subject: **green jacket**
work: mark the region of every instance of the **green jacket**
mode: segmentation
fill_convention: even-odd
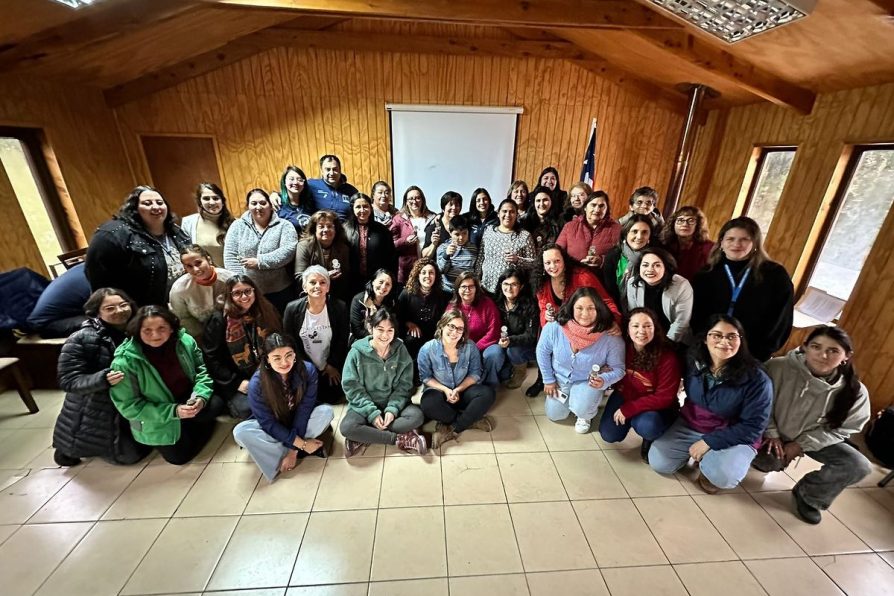
[[[148,445],[171,445],[179,441],[181,430],[180,420],[175,413],[176,404],[172,395],[155,367],[147,360],[140,345],[129,337],[116,350],[110,369],[124,373],[124,379],[110,388],[110,396],[120,413],[130,421],[131,431],[138,442]],[[176,352],[186,375],[193,383],[193,395],[204,399],[207,404],[212,394],[212,381],[206,370],[201,351],[193,338],[181,328],[176,339]]]
[[[365,337],[354,342],[348,354],[342,373],[342,386],[350,408],[367,419],[371,423],[378,416],[388,412],[398,417],[403,409],[409,404],[412,390],[413,370],[413,362],[403,342],[397,338],[393,339],[388,357],[384,360],[377,354],[371,344],[371,337]]]

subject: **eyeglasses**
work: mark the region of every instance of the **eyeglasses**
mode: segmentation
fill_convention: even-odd
[[[459,291],[465,291],[467,292],[475,290],[476,286],[474,285],[463,285],[459,286]]]
[[[651,200],[647,200],[637,199],[634,204],[637,206],[654,206],[655,202]]]
[[[454,333],[463,333],[464,331],[464,326],[457,326],[449,322],[446,326],[448,330]]]
[[[696,222],[696,218],[692,217],[679,217],[675,219],[675,223],[682,225],[694,225]]]
[[[230,294],[233,299],[237,299],[241,297],[251,297],[254,293],[254,288],[248,288],[241,290],[233,290]]]
[[[118,311],[128,311],[131,309],[130,304],[124,302],[117,305],[110,305],[102,307],[101,311],[105,313],[112,313]]]
[[[733,333],[723,334],[719,332],[712,331],[707,333],[707,335],[710,339],[716,343],[725,340],[731,343],[738,343],[741,339],[741,335],[737,333]]]

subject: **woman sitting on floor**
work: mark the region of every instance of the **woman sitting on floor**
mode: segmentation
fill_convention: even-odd
[[[225,269],[215,266],[210,253],[200,245],[193,244],[180,249],[180,258],[186,273],[176,280],[171,289],[169,298],[171,311],[180,319],[182,325],[198,342],[201,338],[204,326],[226,294],[226,283],[234,274]]]
[[[397,284],[391,272],[386,269],[379,269],[373,275],[371,279],[367,282],[364,290],[354,296],[350,309],[350,321],[351,335],[354,340],[366,337],[369,333],[366,323],[366,319],[382,307],[393,311],[396,307],[397,297]]]

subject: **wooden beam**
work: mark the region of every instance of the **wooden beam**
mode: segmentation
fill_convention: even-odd
[[[662,15],[628,0],[357,0],[202,0],[210,4],[288,10],[309,14],[321,14],[338,15],[351,18],[383,18],[470,23],[482,25],[502,25],[563,28],[632,28],[681,29],[681,25]]]

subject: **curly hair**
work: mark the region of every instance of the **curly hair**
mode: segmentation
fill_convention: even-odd
[[[415,262],[408,275],[405,288],[408,294],[419,296],[423,294],[419,282],[419,275],[424,267],[430,265],[434,268],[435,274],[435,279],[432,288],[436,290],[441,287],[441,273],[437,266],[436,261],[432,258],[420,258]]]
[[[693,241],[698,242],[704,242],[709,240],[709,230],[706,216],[700,208],[691,205],[681,207],[674,212],[666,222],[660,233],[660,243],[673,253],[679,250],[679,240],[675,231],[675,221],[682,216],[688,215],[696,218],[696,226],[693,235]]]
[[[164,222],[164,229],[166,234],[173,234],[174,222],[174,218],[167,200],[156,188],[148,185],[139,185],[130,192],[117,212],[114,217],[126,223],[130,226],[145,230],[146,229],[138,209],[139,201],[142,194],[146,192],[153,192],[158,194],[164,202],[167,209],[167,213]]]

